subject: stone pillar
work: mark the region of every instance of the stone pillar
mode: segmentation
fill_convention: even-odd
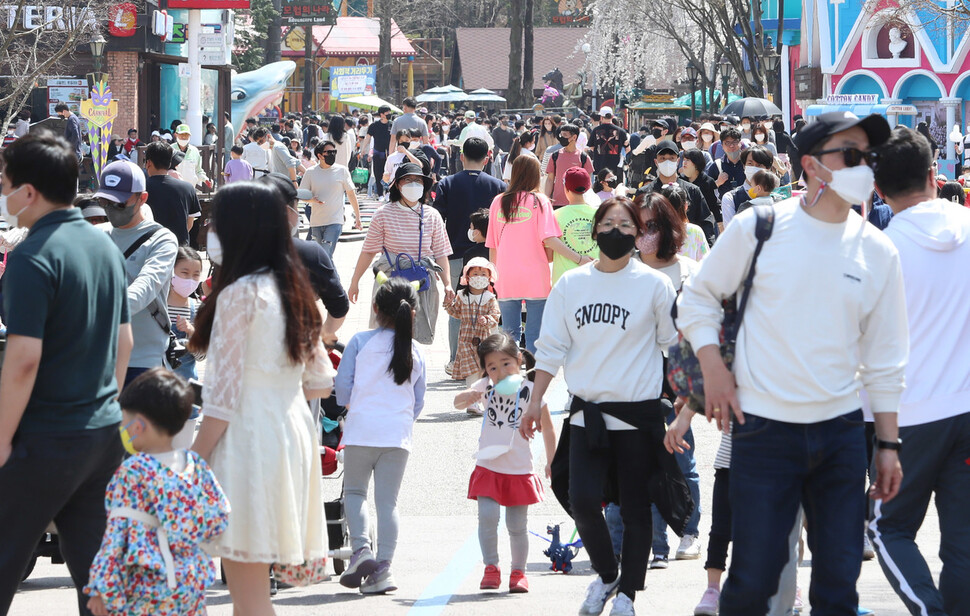
[[[886,98],[882,98],[882,104],[889,106],[896,105],[900,105],[903,103],[902,99]],[[894,113],[887,113],[887,119],[891,127],[891,128],[895,128],[898,123],[898,115]]]
[[[950,138],[950,134],[957,122],[956,117],[956,113],[963,100],[958,98],[943,98],[939,101],[944,105],[946,114],[946,161],[956,161],[956,155],[955,144]]]
[[[138,127],[138,96],[139,76],[138,65],[138,51],[118,51],[107,53],[106,69],[109,74],[108,83],[111,89],[113,99],[118,101],[119,112],[113,124],[112,133],[126,139],[128,129]],[[140,138],[147,141],[147,135],[139,135]]]

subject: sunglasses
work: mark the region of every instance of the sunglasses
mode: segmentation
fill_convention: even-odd
[[[878,162],[878,152],[871,150],[867,151],[863,151],[853,147],[845,147],[841,148],[829,149],[817,152],[814,156],[819,157],[826,154],[842,152],[843,160],[846,167],[854,167],[864,163],[871,167],[875,167]]]

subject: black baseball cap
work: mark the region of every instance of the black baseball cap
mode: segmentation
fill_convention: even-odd
[[[293,181],[287,176],[281,173],[273,172],[273,173],[262,175],[257,181],[273,187],[280,191],[288,205],[292,204],[295,200],[308,200],[312,198],[312,193],[306,189],[298,189],[293,186]]]
[[[667,139],[659,142],[657,145],[656,155],[658,156],[662,154],[666,151],[670,151],[670,152],[678,155],[680,151],[677,145],[671,140]]]
[[[866,132],[870,147],[875,147],[881,145],[887,141],[891,134],[891,129],[886,119],[880,115],[873,114],[861,119],[853,113],[848,111],[838,111],[822,114],[813,122],[800,129],[794,139],[794,143],[799,153],[803,155],[811,152],[816,146],[835,134],[858,126]]]

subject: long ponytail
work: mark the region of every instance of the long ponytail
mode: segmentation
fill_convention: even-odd
[[[409,380],[413,369],[412,341],[413,337],[413,312],[416,308],[418,299],[416,291],[408,281],[398,277],[392,277],[379,288],[375,296],[375,308],[378,323],[384,327],[393,328],[394,332],[393,354],[387,370],[392,374],[396,384],[401,385]]]

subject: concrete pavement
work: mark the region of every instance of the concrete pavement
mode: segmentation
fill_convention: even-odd
[[[583,599],[586,586],[592,578],[585,552],[580,551],[571,575],[549,572],[549,561],[541,552],[548,544],[530,535],[529,577],[531,593],[513,596],[503,591],[482,592],[477,589],[483,568],[477,537],[476,503],[466,498],[468,475],[472,472],[481,419],[453,410],[452,399],[464,387],[443,373],[448,354],[446,314],[440,312],[435,344],[424,348],[429,366],[426,408],[414,428],[414,445],[399,500],[401,531],[393,571],[400,591],[383,597],[364,597],[339,585],[336,580],[307,588],[281,590],[274,601],[278,615],[408,614],[413,616],[510,614],[525,615],[575,614]],[[636,606],[639,614],[690,615],[707,584],[702,558],[695,561],[671,561],[668,570],[650,570],[645,591],[637,595]],[[14,600],[11,616],[42,616],[76,614],[74,590],[65,565],[54,565],[41,560]],[[864,563],[858,586],[862,605],[874,610],[878,616],[904,616],[907,612],[888,584],[877,562]],[[706,556],[706,537],[711,523],[708,516],[714,472],[712,465],[719,437],[715,430],[699,418],[694,423],[702,497],[701,536]],[[529,529],[543,535],[547,524],[563,523],[567,539],[574,528],[547,488],[547,501],[530,508]],[[939,527],[935,508],[931,508],[917,540],[936,577],[942,566],[938,557]],[[341,242],[336,249],[336,264],[347,286],[360,249],[359,242]],[[209,590],[208,609],[213,616],[227,616],[233,612],[226,586],[218,583]],[[369,305],[354,305],[341,332],[341,339],[348,340],[354,332],[367,329]],[[558,377],[548,400],[557,428],[561,425],[566,394],[563,382]],[[509,554],[507,534],[500,528],[500,550],[503,584],[507,586]],[[324,478],[324,490],[328,499],[340,494],[340,479]],[[799,581],[807,603],[810,568],[799,567]],[[540,441],[533,442],[537,470],[546,464]],[[373,277],[367,274],[361,284],[361,298],[369,298]],[[671,553],[676,550],[678,538],[670,533]]]

